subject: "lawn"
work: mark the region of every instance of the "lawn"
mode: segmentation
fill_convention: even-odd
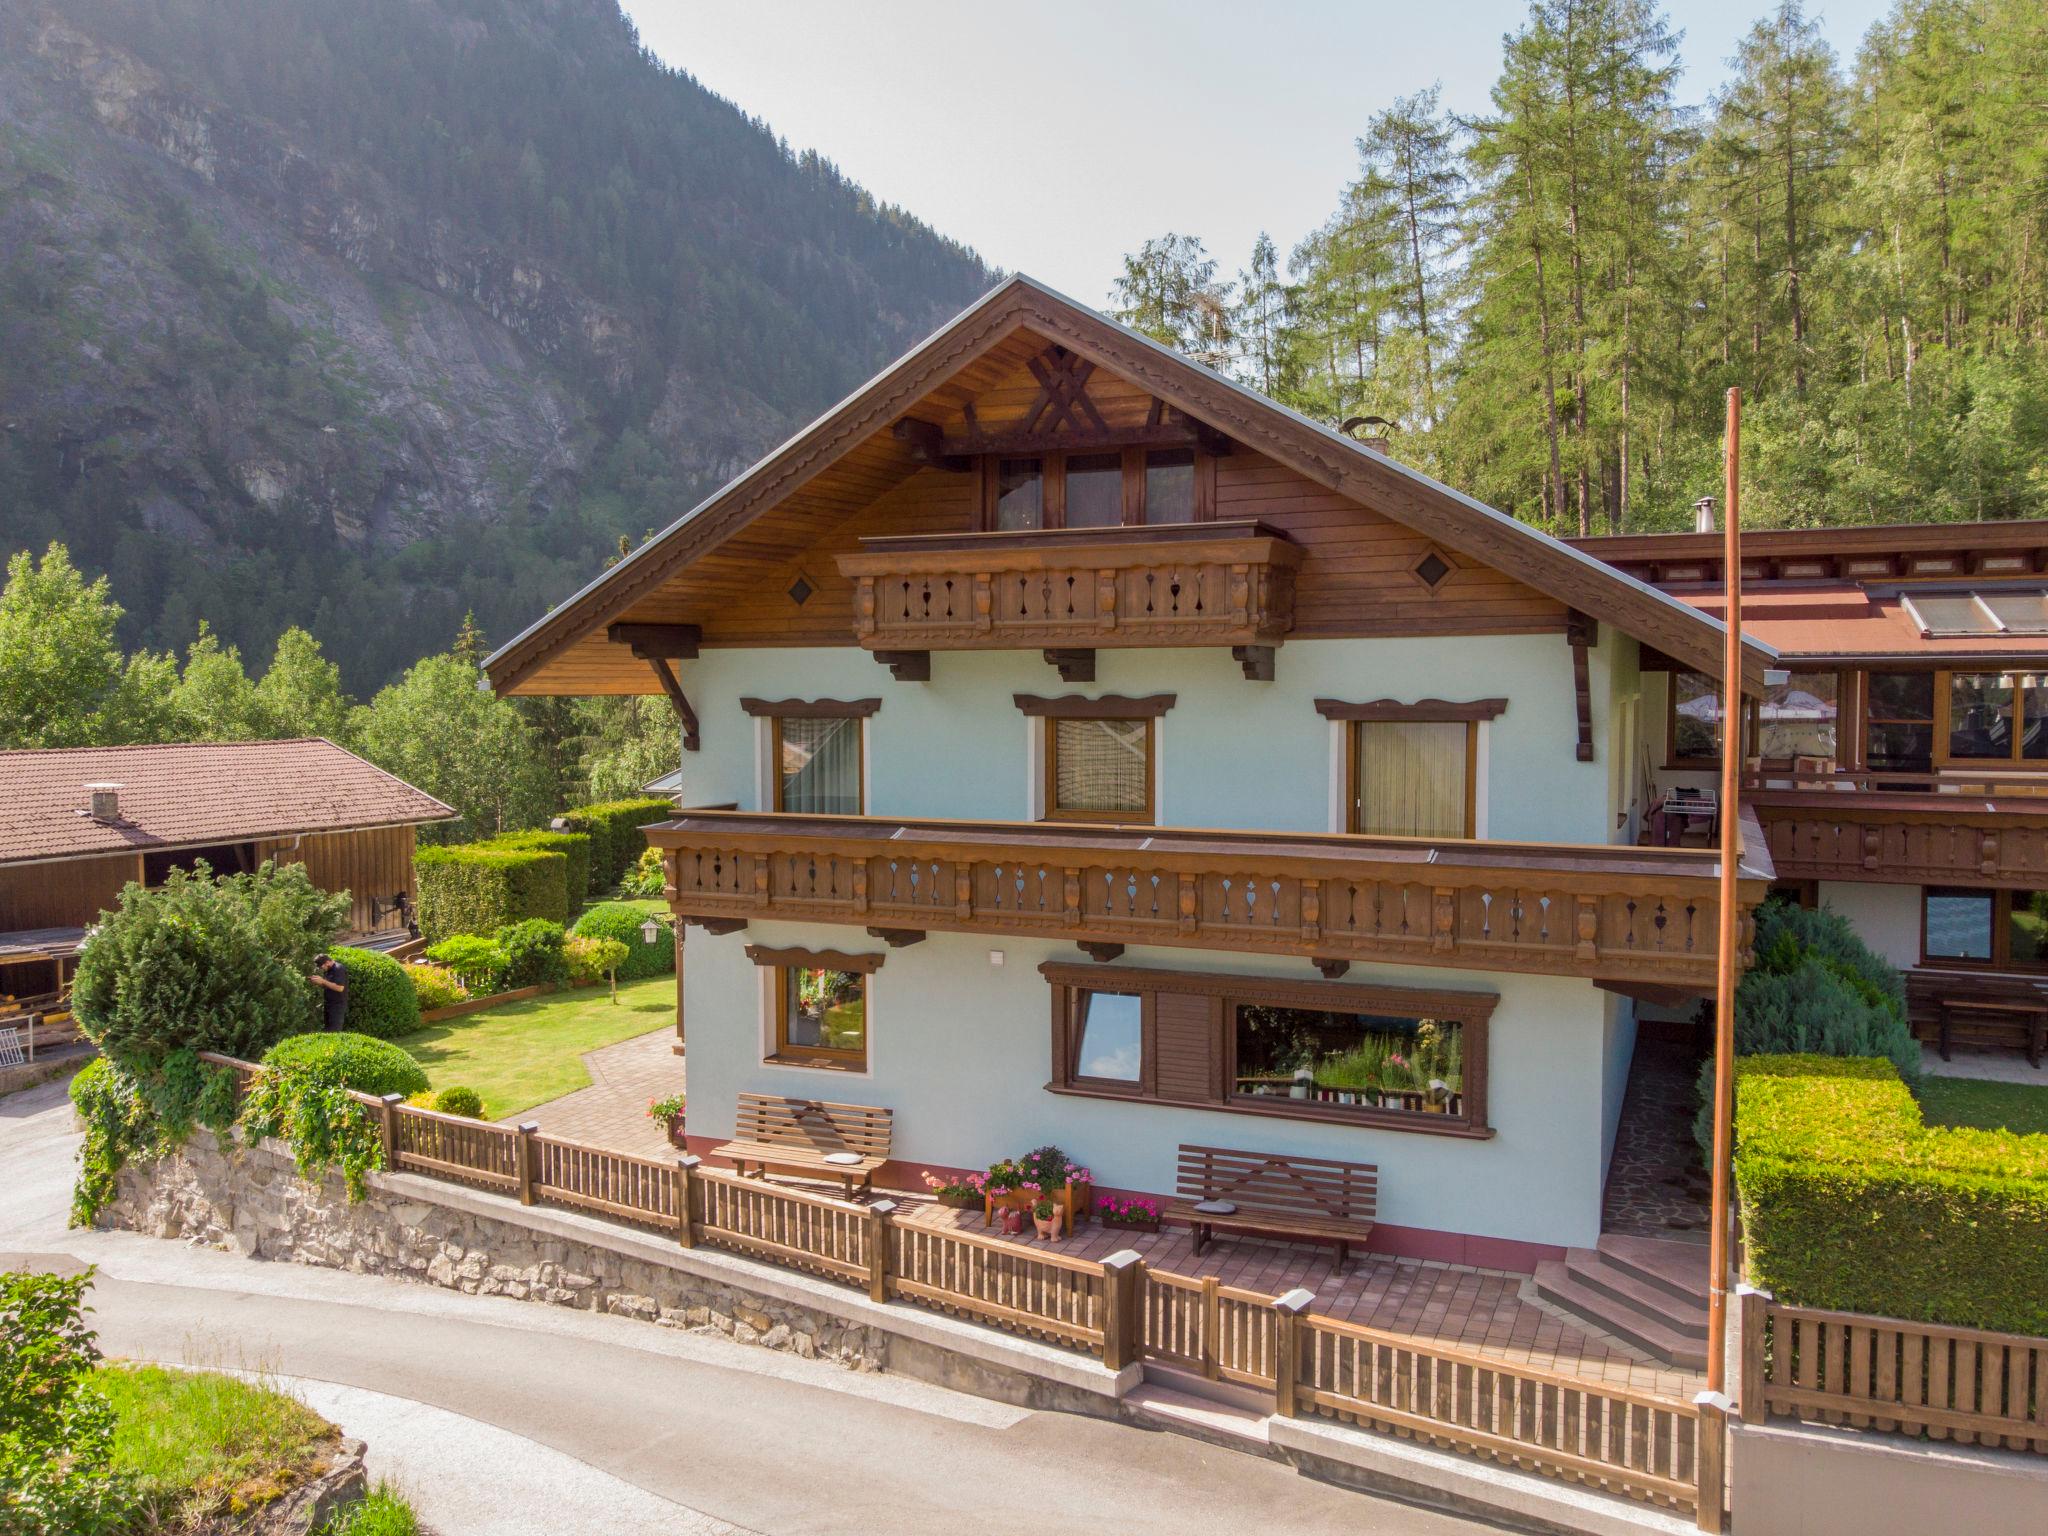
[[[501,1119],[590,1084],[581,1056],[584,1052],[662,1028],[672,1028],[675,1020],[675,976],[663,975],[621,985],[614,1004],[606,987],[576,988],[503,1005],[453,1019],[402,1037],[397,1043],[418,1060],[436,1089],[457,1085],[472,1087],[482,1096],[486,1118]]]
[[[2044,1070],[2042,1086],[1935,1076],[1923,1077],[1921,1099],[1924,1120],[1931,1125],[2009,1129],[2018,1132],[2048,1133],[2048,1070]]]

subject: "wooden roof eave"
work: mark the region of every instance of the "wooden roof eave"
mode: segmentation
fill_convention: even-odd
[[[1511,570],[1535,588],[1672,655],[1703,674],[1720,676],[1723,624],[1588,555],[1229,381],[1028,278],[1016,276],[996,288],[918,346],[486,659],[485,672],[498,694],[513,692],[561,650],[625,613],[676,572],[712,550],[868,437],[887,428],[978,356],[1025,327],[1123,375],[1189,415],[1329,488],[1497,569]],[[1745,642],[1744,690],[1761,691],[1763,669],[1777,659],[1769,646]]]

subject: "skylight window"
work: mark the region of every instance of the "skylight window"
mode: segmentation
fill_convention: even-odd
[[[1925,637],[1961,637],[2006,634],[2048,634],[2048,590],[1998,588],[1980,591],[1908,592],[1900,593],[1905,606]]]

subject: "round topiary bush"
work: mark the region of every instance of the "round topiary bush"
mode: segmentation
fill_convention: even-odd
[[[468,1087],[456,1085],[444,1088],[433,1096],[432,1108],[442,1113],[477,1119],[484,1118],[483,1102],[477,1091]]]
[[[385,954],[351,947],[339,947],[329,952],[346,967],[348,974],[347,1025],[353,1031],[386,1040],[421,1028],[421,1007],[416,989],[402,964]]]
[[[351,1089],[381,1097],[391,1093],[410,1095],[428,1089],[428,1077],[417,1061],[396,1045],[351,1031],[301,1034],[281,1041],[262,1057],[265,1065],[304,1066]]]
[[[499,928],[494,941],[505,952],[508,962],[504,985],[510,990],[534,986],[560,986],[570,981],[570,970],[564,951],[566,936],[562,925],[545,919],[531,918]]]
[[[610,939],[626,945],[629,954],[616,973],[622,982],[673,973],[675,961],[671,920],[656,913],[656,920],[663,930],[652,944],[645,942],[641,929],[650,914],[644,909],[623,903],[600,903],[587,910],[576,923],[573,932],[577,937]]]

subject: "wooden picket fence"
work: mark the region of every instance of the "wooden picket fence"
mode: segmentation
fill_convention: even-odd
[[[445,1178],[514,1195],[524,1204],[559,1204],[668,1233],[683,1247],[707,1244],[862,1287],[876,1301],[901,1300],[1095,1356],[1115,1371],[1146,1358],[1273,1394],[1279,1414],[1322,1416],[1384,1430],[1695,1513],[1703,1530],[1720,1531],[1725,1507],[1721,1420],[1691,1403],[1527,1368],[1423,1339],[1376,1331],[1315,1313],[1307,1290],[1274,1296],[1151,1268],[1132,1250],[1089,1261],[979,1234],[899,1219],[891,1199],[861,1202],[706,1167],[694,1155],[652,1161],[541,1134],[537,1125],[497,1126],[357,1094],[379,1125],[387,1168]],[[229,1058],[208,1056],[247,1078],[262,1069]]]
[[[1923,1435],[1933,1439],[2048,1454],[2048,1339],[1780,1304],[1766,1292],[1745,1287],[1739,1293],[1744,1422],[1761,1423],[1774,1413],[1821,1423]]]

